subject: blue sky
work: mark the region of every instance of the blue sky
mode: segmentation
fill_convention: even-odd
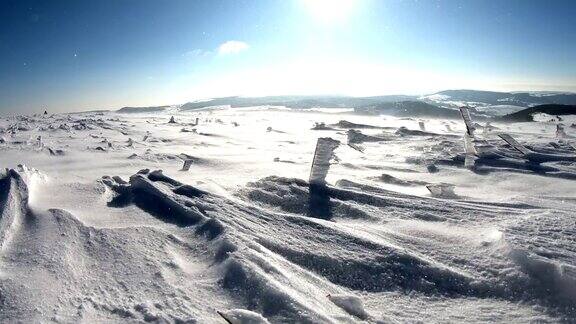
[[[387,94],[422,94],[450,88],[470,88],[492,90],[543,90],[576,91],[576,1],[482,0],[419,0],[205,0],[139,0],[55,1],[0,0],[0,113],[9,112],[64,111],[182,103],[193,99],[233,95],[318,94],[370,95]]]

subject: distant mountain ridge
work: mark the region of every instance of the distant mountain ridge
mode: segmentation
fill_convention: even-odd
[[[180,106],[180,110],[185,111],[222,106],[234,108],[266,106],[277,106],[295,109],[326,108],[350,108],[359,114],[383,114],[401,117],[426,117],[459,118],[457,108],[461,106],[475,107],[475,115],[479,118],[488,118],[496,116],[499,120],[531,120],[531,114],[545,108],[550,114],[575,113],[569,107],[551,107],[560,105],[567,106],[576,106],[576,94],[572,93],[528,92],[503,92],[472,90],[446,90],[420,97],[403,95],[394,95],[363,97],[333,96],[299,96],[227,97],[216,98],[204,101],[189,102]],[[124,107],[116,111],[122,113],[147,113],[164,111],[172,106],[155,106],[153,107]],[[527,111],[526,107],[538,107],[543,105],[547,107]]]
[[[537,113],[543,113],[551,115],[576,115],[576,105],[565,105],[549,104],[547,105],[540,105],[528,108],[514,113],[499,117],[498,119],[503,121],[522,122],[529,122],[534,121],[533,115]]]
[[[281,106],[294,109],[325,108],[353,108],[355,113],[364,114],[383,114],[400,117],[429,117],[458,118],[459,114],[456,110],[443,108],[417,100],[412,96],[394,95],[390,96],[360,97],[330,96],[285,96],[263,97],[232,97],[218,98],[207,101],[187,103],[180,108],[183,110],[191,110],[217,106],[229,106],[233,108],[243,107],[264,106]]]
[[[319,107],[326,108],[352,108],[385,102],[392,102],[408,100],[413,100],[417,97],[412,96],[396,95],[388,96],[362,97],[332,96],[277,96],[255,97],[232,97],[216,98],[211,100],[199,102],[190,102],[185,104],[180,108],[183,110],[189,110],[198,109],[216,106],[230,106],[233,108],[259,106],[283,106],[288,108],[301,109],[315,108]]]

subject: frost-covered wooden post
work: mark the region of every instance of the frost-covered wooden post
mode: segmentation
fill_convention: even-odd
[[[467,107],[460,107],[459,109],[463,120],[464,120],[466,127],[466,131],[469,136],[473,138],[474,138],[474,134],[475,128],[472,122],[471,118],[470,113]]]
[[[498,136],[513,148],[525,156],[529,156],[532,152],[527,148],[518,142],[508,134],[502,133],[504,134],[499,134]]]
[[[459,109],[463,120],[466,126],[466,132],[464,135],[465,160],[465,167],[470,169],[474,167],[478,154],[475,147],[474,140],[475,139],[474,134],[475,128],[472,122],[471,117],[469,111],[467,107],[460,107]]]
[[[330,161],[333,156],[334,150],[339,146],[340,142],[328,137],[323,138],[318,138],[310,173],[309,180],[309,184],[314,185],[318,185],[322,186],[326,184],[325,179],[329,170],[330,165]]]

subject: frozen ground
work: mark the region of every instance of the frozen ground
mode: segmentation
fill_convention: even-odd
[[[489,322],[576,322],[576,162],[570,117],[565,119],[567,139],[555,139],[556,123],[491,124],[498,129],[478,133],[482,150],[474,171],[464,168],[463,123],[459,120],[425,120],[425,132],[419,131],[419,119],[401,119],[319,111],[299,112],[282,109],[250,108],[140,114],[96,113],[2,118],[0,122],[0,165],[8,169],[0,175],[0,322],[158,322],[223,323],[226,317],[231,323],[300,322],[318,323]],[[362,132],[355,143],[364,153],[342,144],[336,151],[339,162],[331,166],[326,189],[309,190],[307,180],[317,137],[331,137],[345,143],[349,126]],[[505,131],[537,153],[560,155],[567,158],[540,164],[529,162],[495,135]],[[453,184],[456,197],[432,197],[425,185]],[[328,130],[310,130],[315,122],[325,122]],[[187,158],[193,161],[190,171],[179,171]],[[376,127],[339,123],[340,119]]]

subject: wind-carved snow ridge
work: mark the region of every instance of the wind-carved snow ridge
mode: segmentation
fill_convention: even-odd
[[[12,169],[6,169],[2,175],[0,172],[0,208],[1,212],[0,217],[0,255],[5,248],[9,245],[13,235],[17,232],[28,213],[28,189],[21,175],[16,171]]]
[[[560,291],[547,291],[548,283],[559,281],[554,273],[534,272],[518,260],[517,253],[510,253],[510,248],[518,250],[517,240],[507,241],[508,234],[503,236],[493,228],[484,228],[484,223],[503,214],[507,214],[511,217],[523,217],[535,207],[519,204],[490,204],[455,201],[449,204],[439,200],[410,196],[348,181],[340,181],[336,184],[345,190],[328,186],[321,194],[324,204],[323,208],[316,207],[309,196],[319,195],[310,191],[307,184],[301,180],[270,177],[250,184],[242,194],[247,199],[284,212],[311,217],[310,222],[317,218],[331,220],[333,224],[317,221],[323,226],[319,233],[307,234],[307,238],[332,243],[324,250],[318,242],[313,255],[307,255],[295,247],[302,243],[296,240],[273,249],[296,263],[324,276],[333,283],[358,291],[386,291],[391,289],[452,296],[464,295],[483,298],[520,299],[543,299],[566,305],[565,311],[573,315],[570,310],[575,300],[563,298],[566,294]],[[562,282],[570,282],[570,273],[575,263],[568,256],[575,257],[575,253],[569,250],[570,224],[562,226],[567,232],[563,237],[564,245],[556,246],[557,252],[565,254]],[[361,219],[372,224],[385,223],[393,220],[399,224],[381,232],[345,224],[350,217]],[[365,251],[357,259],[352,256],[351,251]],[[459,259],[460,266],[452,267],[454,258]],[[570,215],[562,215],[563,219],[569,223]],[[432,245],[426,246],[428,234]],[[504,250],[500,250],[503,244],[508,247]],[[447,242],[441,243],[443,235]]]
[[[131,177],[128,184],[116,181],[112,178],[105,178],[104,182],[120,195],[113,202],[120,200],[133,202],[138,206],[165,221],[184,227],[193,227],[193,233],[209,242],[214,262],[222,276],[219,284],[232,293],[241,297],[250,309],[259,311],[265,316],[274,316],[293,321],[312,321],[331,322],[330,317],[325,314],[332,308],[317,301],[326,290],[337,289],[323,282],[313,274],[292,264],[266,247],[254,226],[265,227],[255,221],[273,221],[275,214],[261,214],[256,210],[227,200],[181,183],[163,175],[160,171],[143,170]],[[292,281],[292,277],[298,278],[297,282]],[[121,197],[129,194],[130,198]]]
[[[195,233],[213,242],[215,260],[223,263],[223,286],[244,296],[248,305],[261,310],[263,314],[275,316],[283,312],[300,315],[294,319],[324,318],[327,306],[319,303],[319,296],[324,296],[327,291],[339,290],[333,284],[342,285],[351,289],[382,291],[396,287],[431,292],[435,290],[445,293],[467,294],[471,291],[484,289],[472,286],[472,278],[435,263],[428,261],[385,242],[376,243],[364,240],[354,235],[309,218],[267,212],[238,204],[178,182],[165,176],[161,172],[144,170],[130,178],[131,195],[135,204],[168,222],[183,226],[196,226]],[[124,192],[125,184],[115,184],[106,179],[115,191]],[[359,251],[347,257],[333,249]],[[298,273],[297,282],[293,282],[288,273]],[[327,278],[329,282],[322,282],[315,273]],[[316,253],[308,252],[313,246],[317,249]]]
[[[1,177],[2,206],[1,233],[9,233],[10,239],[4,246],[0,263],[0,290],[4,296],[0,320],[17,319],[32,321],[48,318],[63,322],[88,320],[169,322],[194,321],[216,322],[220,313],[230,319],[243,319],[274,322],[304,322],[325,323],[394,321],[394,315],[383,313],[363,300],[369,296],[384,298],[389,294],[404,294],[442,300],[474,300],[536,303],[558,318],[573,318],[574,253],[568,243],[574,234],[566,215],[549,214],[519,205],[502,206],[454,200],[449,204],[439,199],[411,196],[349,181],[339,181],[336,186],[316,187],[297,179],[270,177],[251,183],[236,194],[239,200],[219,196],[168,177],[160,171],[141,170],[126,181],[118,176],[101,179],[114,194],[108,206],[124,208],[134,205],[159,221],[158,225],[100,228],[87,226],[65,210],[32,211],[26,205],[26,183],[18,171],[9,170]],[[491,221],[500,217],[525,218],[525,223],[501,231],[491,226]],[[533,241],[524,228],[549,231],[550,241]],[[34,287],[42,287],[43,293],[38,295]]]
[[[517,255],[508,251],[498,252],[504,238],[493,235],[493,229],[467,230],[463,225],[482,228],[483,220],[497,217],[504,212],[521,215],[526,212],[525,207],[490,206],[465,202],[455,202],[449,206],[436,199],[412,197],[375,188],[358,187],[352,182],[341,182],[347,189],[311,186],[301,180],[270,177],[251,184],[238,195],[242,198],[278,210],[272,213],[267,209],[243,205],[180,183],[157,172],[143,171],[129,179],[136,204],[149,211],[170,210],[171,218],[166,220],[184,226],[194,226],[196,234],[212,242],[215,262],[221,262],[223,287],[242,296],[249,309],[259,311],[266,317],[285,316],[291,320],[316,319],[330,317],[325,305],[319,304],[318,297],[325,292],[333,292],[337,295],[343,289],[366,292],[411,291],[432,295],[506,299],[512,301],[528,298],[546,300],[560,298],[565,293],[551,294],[542,292],[550,280],[557,281],[556,277],[534,272],[519,261]],[[403,217],[411,226],[396,233],[389,231],[375,231],[363,232],[353,224],[341,223],[338,219],[348,219],[354,214],[364,221],[381,222],[391,218]],[[424,233],[438,231],[447,238],[446,246],[430,246],[423,249],[416,237],[410,238],[419,227]],[[446,251],[453,244],[469,245],[476,250],[454,255]],[[152,207],[137,200],[156,201],[164,206]],[[462,267],[453,267],[453,257],[461,258]],[[561,267],[567,272],[574,266],[567,263]],[[436,215],[437,219],[421,217],[426,213]],[[573,300],[569,299],[560,304],[573,305]],[[515,241],[505,243],[515,248]],[[495,262],[500,268],[492,268]],[[362,192],[353,189],[362,188]]]
[[[177,283],[172,282],[173,267],[164,264],[162,260],[171,260],[177,255],[185,256],[182,242],[162,231],[150,228],[101,229],[85,226],[74,215],[62,210],[35,211],[29,208],[27,202],[27,186],[21,173],[26,171],[7,170],[0,179],[1,211],[0,236],[2,247],[0,262],[1,322],[40,322],[50,319],[56,322],[101,321],[109,322],[130,321],[140,321],[175,322],[189,320],[197,317],[195,310],[186,305],[187,300],[191,305],[196,303],[179,290]],[[148,304],[147,299],[157,300],[152,304]],[[200,266],[197,271],[200,276],[203,270]]]

